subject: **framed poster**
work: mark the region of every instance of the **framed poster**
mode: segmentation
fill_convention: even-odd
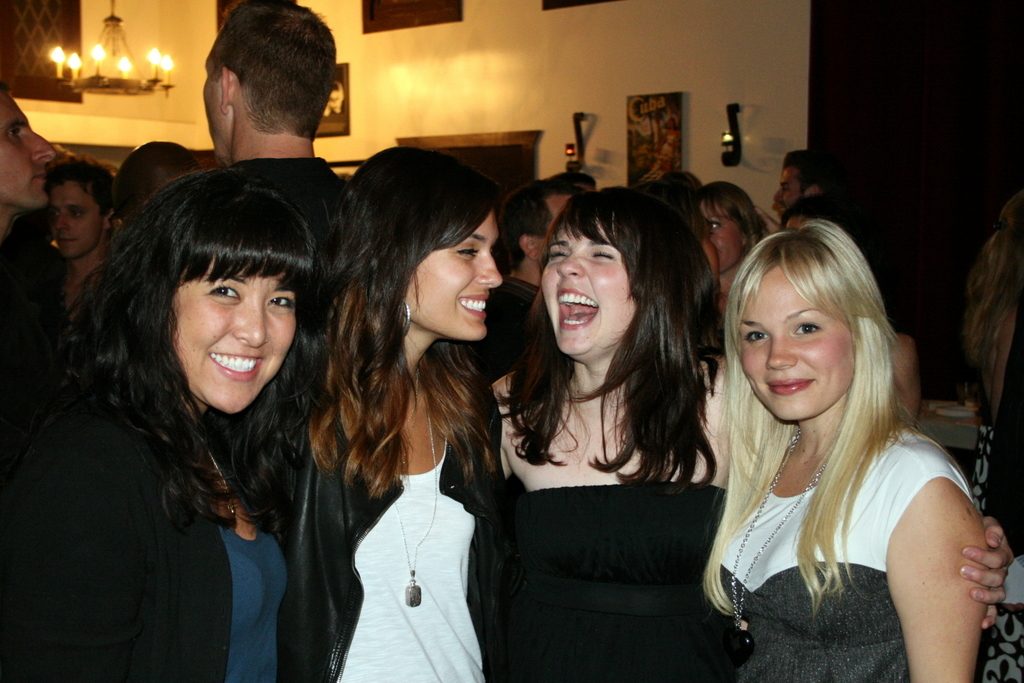
[[[682,92],[629,96],[627,101],[628,186],[640,183],[658,179],[667,171],[682,171]]]
[[[441,23],[458,22],[462,20],[461,7],[461,0],[363,0],[363,33],[367,33],[437,24]]]
[[[542,7],[543,10],[547,10],[591,4],[612,1],[610,0],[543,0]]]
[[[342,136],[350,135],[350,109],[349,86],[349,63],[336,64],[333,87],[317,132],[317,137]]]

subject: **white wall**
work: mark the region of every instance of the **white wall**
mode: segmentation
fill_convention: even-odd
[[[602,186],[626,182],[625,102],[628,95],[685,91],[684,164],[706,182],[719,179],[739,183],[761,206],[769,206],[784,152],[806,146],[810,0],[624,0],[542,12],[540,0],[463,0],[463,22],[362,35],[361,3],[356,0],[307,0],[311,7],[325,16],[338,44],[338,61],[350,63],[352,136],[317,139],[316,152],[329,160],[360,159],[393,144],[396,137],[541,129],[537,173],[542,177],[565,169],[564,144],[573,140],[571,113],[581,111],[593,115],[586,125],[588,170]],[[35,128],[51,139],[86,144],[136,145],[151,139],[169,139],[193,148],[210,148],[201,101],[203,62],[216,32],[213,0],[120,0],[117,13],[124,18],[136,57],[142,59],[154,43],[174,54],[177,65],[172,95],[134,98],[87,95],[82,105],[21,101]],[[727,169],[720,163],[720,136],[726,125],[725,105],[740,102],[744,152],[742,166]],[[104,0],[83,0],[83,41],[90,45],[109,6]]]

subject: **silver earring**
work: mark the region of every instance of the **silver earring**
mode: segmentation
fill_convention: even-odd
[[[408,303],[404,301],[405,315],[405,321],[403,329],[403,336],[408,332],[411,322],[411,310]]]

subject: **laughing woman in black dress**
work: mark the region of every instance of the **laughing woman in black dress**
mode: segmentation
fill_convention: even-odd
[[[502,447],[503,462],[522,480],[527,492],[520,498],[515,515],[526,584],[514,600],[509,630],[512,681],[729,681],[736,675],[720,643],[727,621],[709,609],[699,586],[716,523],[726,467],[713,456],[714,434],[705,432],[705,423],[715,424],[715,358],[699,347],[700,332],[715,313],[712,273],[696,238],[677,213],[654,197],[619,188],[572,197],[552,231],[542,278],[542,298],[531,313],[534,338],[521,367],[495,386],[506,413]]]

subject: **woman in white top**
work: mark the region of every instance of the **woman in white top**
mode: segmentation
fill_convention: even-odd
[[[812,220],[802,231],[781,233],[765,239],[747,256],[734,282],[726,312],[727,377],[723,418],[731,465],[726,506],[705,581],[715,605],[735,618],[735,629],[726,637],[736,662],[750,656],[739,670],[739,680],[816,681],[969,681],[972,676],[984,607],[970,599],[960,576],[961,547],[982,544],[983,526],[971,503],[964,478],[942,450],[913,430],[899,405],[892,382],[892,333],[868,265],[851,239],[833,223]]]
[[[494,487],[503,483],[486,431],[493,401],[463,342],[483,338],[487,294],[502,282],[490,251],[498,235],[493,211],[498,189],[493,182],[447,155],[399,146],[379,153],[362,165],[346,188],[328,247],[336,283],[329,323],[327,378],[310,426],[312,458],[296,476],[296,516],[285,539],[290,581],[280,615],[280,681],[479,681],[500,679],[504,672],[504,584],[507,553]]]

